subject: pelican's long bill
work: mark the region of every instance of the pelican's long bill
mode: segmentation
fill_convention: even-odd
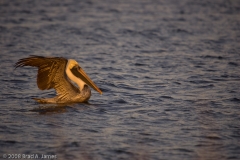
[[[97,86],[88,76],[84,71],[83,69],[78,66],[76,66],[71,69],[71,70],[74,75],[79,78],[83,81],[88,85],[90,86],[95,90],[101,94],[102,94],[102,92]]]

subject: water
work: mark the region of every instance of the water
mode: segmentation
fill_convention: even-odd
[[[1,0],[0,5],[0,94],[0,157],[4,154],[56,155],[58,159],[165,159],[240,159],[240,17],[240,1],[230,0],[201,1],[179,0],[162,1],[126,0],[120,2],[105,0],[79,1],[75,0],[55,1],[13,1]],[[31,98],[38,97],[54,97],[54,90],[40,91],[36,84],[36,69],[27,67],[14,70],[13,65],[20,59],[30,55],[57,56],[75,59],[104,93],[100,96],[95,90],[88,104],[71,104],[63,106],[38,104]]]

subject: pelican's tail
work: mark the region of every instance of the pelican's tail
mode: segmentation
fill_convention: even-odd
[[[41,98],[43,99],[37,98],[33,98],[34,100],[40,103],[56,103],[56,99],[54,98]]]

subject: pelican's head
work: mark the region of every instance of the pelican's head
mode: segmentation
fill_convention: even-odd
[[[71,69],[76,66],[79,66],[78,62],[73,59],[68,59],[68,68]]]
[[[68,59],[68,68],[70,69],[74,76],[77,76],[75,77],[79,78],[85,83],[101,94],[102,94],[102,92],[97,86],[88,76],[76,61],[72,59]]]

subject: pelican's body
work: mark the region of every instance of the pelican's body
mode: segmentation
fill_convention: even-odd
[[[38,71],[37,80],[38,88],[42,90],[50,89],[54,88],[57,92],[57,96],[52,98],[34,99],[41,103],[67,103],[80,102],[84,102],[88,101],[91,95],[91,91],[89,86],[90,86],[101,94],[103,93],[87,75],[75,60],[71,59],[67,59],[59,57],[49,57],[35,56],[31,56],[27,58],[21,59],[15,64],[16,69],[18,67],[27,66],[38,67]],[[78,87],[72,84],[71,81],[75,82]]]

